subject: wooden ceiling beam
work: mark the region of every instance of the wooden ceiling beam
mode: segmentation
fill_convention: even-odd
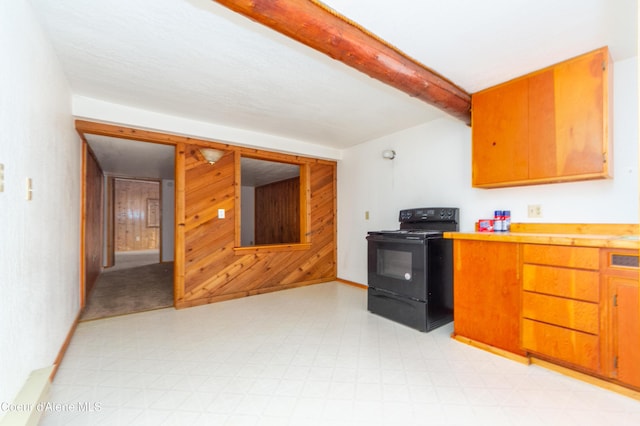
[[[352,67],[380,81],[436,107],[470,125],[470,95],[451,82],[341,15],[316,0],[213,0],[224,6]]]

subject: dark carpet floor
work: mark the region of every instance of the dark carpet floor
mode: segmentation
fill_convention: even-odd
[[[165,262],[125,269],[104,272],[98,277],[95,286],[88,299],[80,320],[82,321],[140,312],[173,306],[173,262]]]

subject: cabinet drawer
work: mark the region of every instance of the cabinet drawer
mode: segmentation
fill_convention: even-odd
[[[527,319],[523,319],[522,326],[522,344],[525,349],[538,354],[544,355],[582,367],[595,372],[599,371],[599,337],[593,335],[577,331],[555,326]]]
[[[522,314],[523,318],[536,320],[596,335],[599,334],[599,313],[598,304],[528,292],[523,292],[522,307]]]
[[[529,291],[599,303],[599,273],[594,271],[525,264],[523,267],[523,289]]]
[[[522,258],[524,263],[534,263],[538,265],[542,265],[561,266],[567,268],[574,268],[598,270],[600,267],[600,249],[593,247],[550,246],[537,244],[525,244],[522,253]]]
[[[525,244],[523,248],[523,262],[526,264],[536,264],[595,270],[599,270],[599,249],[591,247],[582,247],[562,246]]]

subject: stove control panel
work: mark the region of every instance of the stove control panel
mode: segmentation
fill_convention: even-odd
[[[399,214],[399,221],[402,223],[435,222],[450,222],[459,223],[459,208],[443,207],[436,207],[434,208],[418,208],[401,210]]]

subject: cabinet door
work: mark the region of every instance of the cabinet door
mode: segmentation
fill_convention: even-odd
[[[485,90],[472,95],[472,127],[473,157],[472,184],[476,187],[500,187],[591,179],[608,177],[611,169],[609,151],[609,91],[612,83],[608,48],[603,48]]]
[[[500,183],[526,180],[528,176],[528,79],[520,79],[515,81],[477,93],[472,96],[472,182],[473,186],[489,186]]]
[[[556,133],[555,85],[554,70],[550,69],[532,75],[529,79],[529,136],[528,143],[529,179],[540,179],[558,176],[557,166],[558,160]]]
[[[606,48],[594,52],[562,63],[554,67],[555,120],[556,128],[554,155],[547,155],[547,158],[555,158],[555,165],[548,163],[543,156],[532,163],[531,171],[540,170],[542,174],[555,172],[555,176],[596,175],[607,174],[607,157],[608,131],[606,127],[608,108],[608,56]]]
[[[454,240],[454,333],[458,335],[524,356],[519,344],[520,324],[520,293],[518,281],[518,244],[510,243]]]
[[[640,388],[640,313],[638,283],[637,279],[617,277],[608,277],[608,282],[611,295],[612,310],[611,314],[612,328],[611,338],[613,346],[613,376],[625,383],[635,386]]]

